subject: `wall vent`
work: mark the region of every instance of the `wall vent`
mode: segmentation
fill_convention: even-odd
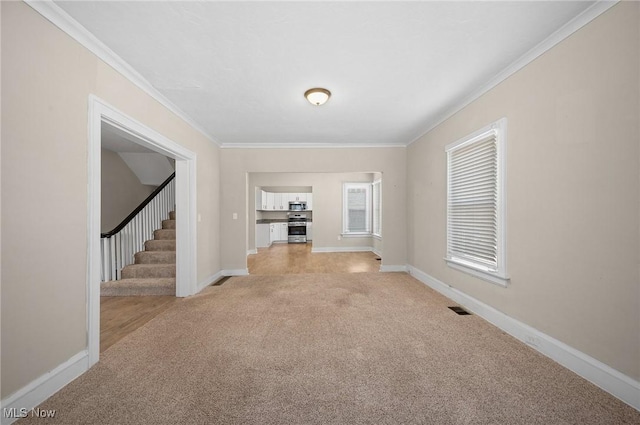
[[[449,306],[451,307],[447,307],[459,315],[471,315],[471,313],[470,313],[462,308],[463,307],[455,306]]]

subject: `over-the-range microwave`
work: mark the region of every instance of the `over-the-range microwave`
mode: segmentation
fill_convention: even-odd
[[[307,209],[307,203],[304,201],[290,201],[289,204],[289,210],[292,211],[306,211]]]

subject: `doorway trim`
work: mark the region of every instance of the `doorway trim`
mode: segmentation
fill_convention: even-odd
[[[100,351],[100,268],[101,261],[100,250],[101,196],[101,126],[103,122],[115,127],[133,136],[138,144],[171,158],[175,159],[176,170],[176,225],[178,230],[176,234],[176,297],[185,297],[197,293],[196,270],[196,154],[123,113],[91,93],[88,100],[88,225],[87,248],[87,340],[89,360],[89,367],[98,362]]]

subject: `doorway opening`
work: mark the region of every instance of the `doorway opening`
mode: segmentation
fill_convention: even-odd
[[[382,172],[248,172],[247,177],[247,269],[249,274],[336,273],[374,272],[380,271],[383,245],[382,240],[381,211],[382,203],[380,195]],[[366,189],[367,196],[357,200],[355,196],[345,197],[347,184],[355,182]],[[360,219],[364,227],[355,235],[345,218]],[[301,220],[306,225],[304,241],[299,240],[299,232],[295,231]],[[353,202],[345,203],[348,198]]]
[[[107,126],[132,142],[147,150],[158,153],[175,161],[176,265],[176,297],[185,297],[196,292],[196,205],[195,154],[148,127],[121,112],[95,96],[89,95],[88,180],[88,256],[87,279],[87,324],[89,365],[93,365],[99,360],[100,346],[100,299],[101,265],[100,233],[101,229],[101,164],[102,132],[103,126]]]

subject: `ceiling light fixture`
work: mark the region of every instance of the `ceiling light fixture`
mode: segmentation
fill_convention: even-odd
[[[305,98],[312,104],[318,106],[322,105],[327,102],[331,95],[331,93],[329,90],[322,88],[313,88],[308,90],[304,94]]]

